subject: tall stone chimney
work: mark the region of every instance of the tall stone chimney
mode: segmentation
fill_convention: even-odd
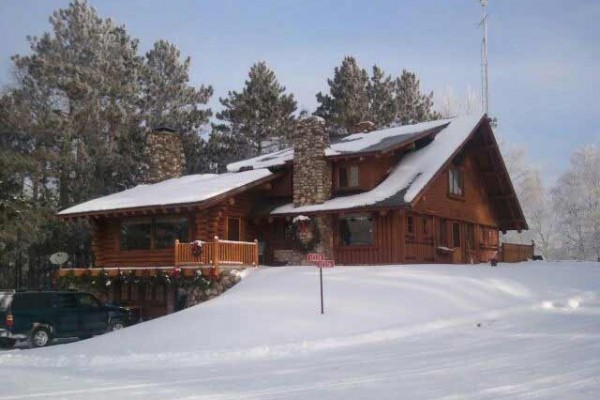
[[[322,203],[331,197],[332,175],[332,169],[331,164],[324,154],[329,145],[329,137],[324,127],[324,124],[321,119],[314,117],[310,117],[299,121],[294,140],[293,183],[293,202],[296,207],[305,205],[318,204]]]
[[[332,164],[326,157],[326,150],[329,146],[329,138],[321,118],[311,117],[299,121],[294,140],[293,181],[293,201],[295,207],[307,205],[321,204],[332,197]],[[333,220],[331,215],[321,214],[312,217],[315,221],[319,234],[319,240],[313,251],[324,254],[329,259],[333,259]],[[304,254],[297,253],[288,261],[301,264],[305,263]]]
[[[179,177],[182,175],[185,168],[185,156],[183,151],[183,147],[180,135],[175,130],[164,127],[154,129],[146,135],[146,146],[145,150],[146,160],[148,167],[144,183],[156,183],[167,179]]]

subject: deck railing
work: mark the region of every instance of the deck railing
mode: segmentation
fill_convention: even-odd
[[[202,242],[200,255],[193,255],[193,243],[181,243],[177,240],[175,243],[175,255],[174,266],[211,266],[215,267],[226,266],[257,266],[259,261],[258,243],[256,240],[252,242],[221,240],[216,236],[213,242]]]

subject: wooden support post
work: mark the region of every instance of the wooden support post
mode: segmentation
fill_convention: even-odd
[[[219,255],[220,257],[219,250],[219,238],[220,237],[216,236],[214,238],[214,244],[213,253],[214,251],[213,258],[213,266],[215,269],[219,267]]]
[[[255,239],[254,242],[255,246],[254,247],[254,259],[253,264],[254,266],[258,266],[259,262],[259,244],[257,239]]]

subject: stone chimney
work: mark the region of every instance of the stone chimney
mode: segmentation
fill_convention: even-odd
[[[145,155],[148,168],[146,175],[145,183],[156,183],[167,179],[179,177],[182,175],[185,168],[185,158],[180,134],[171,128],[161,127],[155,129],[147,134],[146,141]]]
[[[295,207],[307,205],[321,204],[332,197],[332,164],[326,157],[326,150],[329,146],[329,138],[322,119],[315,117],[311,117],[301,120],[298,124],[294,141],[293,180],[293,201]],[[320,214],[310,217],[314,218],[319,234],[319,240],[313,251],[324,254],[328,259],[333,259],[333,220],[331,215]],[[293,264],[306,264],[305,255],[300,252],[294,252],[287,261]]]
[[[329,145],[329,137],[325,129],[324,124],[321,119],[314,117],[310,117],[299,121],[294,140],[293,181],[293,201],[295,207],[314,204],[320,204],[331,197],[332,175],[331,163],[325,156],[325,151]]]

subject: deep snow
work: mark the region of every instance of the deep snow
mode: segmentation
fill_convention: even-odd
[[[448,399],[595,399],[600,393],[600,263],[532,262],[495,267],[438,265],[434,266],[340,267],[324,270],[326,315],[319,315],[318,274],[313,267],[264,268],[251,272],[246,279],[219,298],[172,315],[89,340],[34,350],[17,350],[0,353],[0,400],[21,398],[110,399]]]

